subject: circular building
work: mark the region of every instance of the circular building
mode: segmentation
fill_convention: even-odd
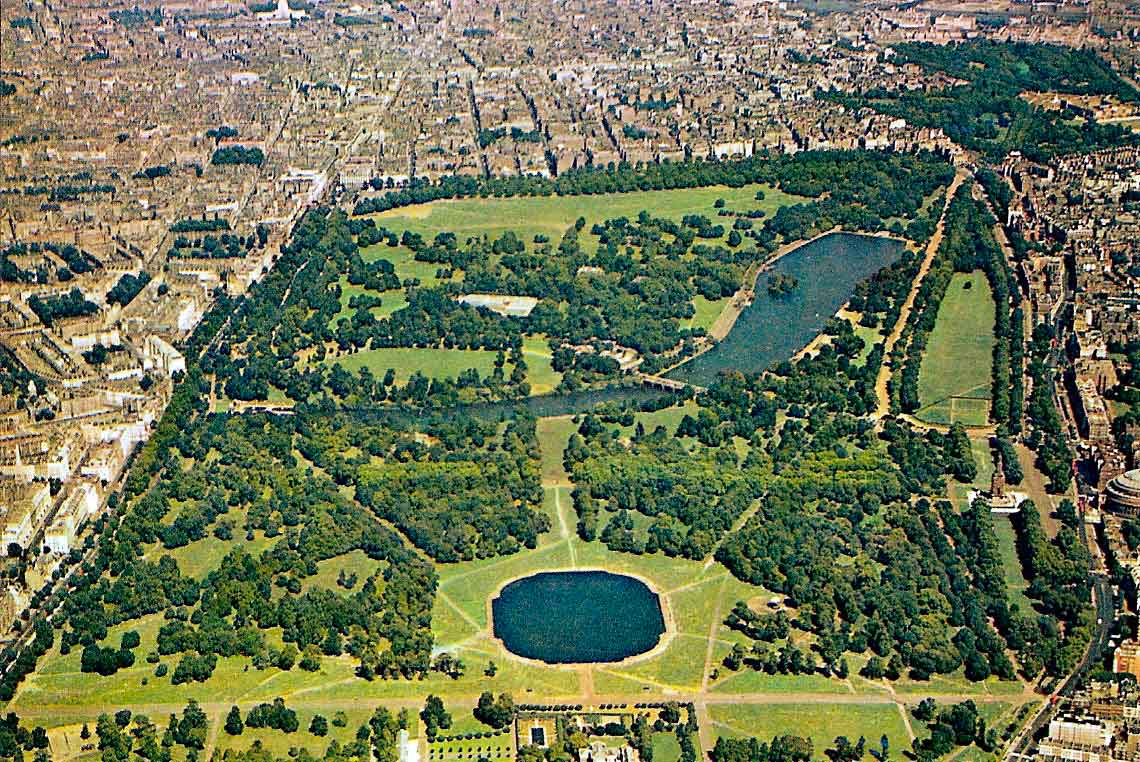
[[[1109,482],[1105,490],[1106,508],[1115,513],[1130,516],[1140,516],[1140,469],[1133,469],[1114,478]]]

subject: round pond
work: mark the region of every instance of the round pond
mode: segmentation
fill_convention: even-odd
[[[615,662],[654,649],[666,629],[659,597],[643,582],[630,576],[600,571],[540,572],[508,583],[492,602],[493,633],[511,653],[553,664]]]

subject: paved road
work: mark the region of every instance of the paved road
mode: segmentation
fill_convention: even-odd
[[[1085,674],[1089,667],[1098,663],[1106,650],[1111,625],[1115,616],[1115,610],[1111,586],[1106,578],[1097,575],[1093,581],[1093,592],[1098,619],[1089,647],[1075,669],[1064,681],[1053,695],[1057,697],[1070,697],[1082,681]],[[1048,701],[1009,746],[1005,758],[1007,762],[1014,762],[1032,742],[1036,735],[1046,727],[1060,706],[1060,702]]]
[[[822,693],[789,691],[733,694],[705,693],[694,691],[670,694],[665,698],[682,703],[699,701],[709,706],[816,704],[861,705],[889,705],[909,702],[916,703],[923,698],[931,697],[940,704],[956,703],[969,699],[979,704],[1007,703],[1025,694],[946,693],[930,692],[892,695],[886,692],[844,693]],[[299,710],[330,711],[382,706],[391,708],[422,707],[423,697],[379,698],[309,699],[300,693],[285,697],[289,706]],[[28,711],[28,716],[52,715],[61,718],[89,719],[101,711],[90,704],[72,705],[37,705]],[[660,694],[636,693],[594,693],[593,697],[598,704],[633,704],[663,698]],[[167,703],[116,704],[115,708],[126,708],[156,716],[180,712],[186,706],[183,701]],[[206,713],[225,712],[234,705],[247,709],[267,699],[263,697],[255,699],[199,702]],[[543,702],[557,704],[581,704],[582,694],[575,693],[558,696],[542,696]],[[461,710],[475,706],[477,695],[457,698],[444,697],[449,707]],[[516,696],[516,700],[525,701],[525,697]]]

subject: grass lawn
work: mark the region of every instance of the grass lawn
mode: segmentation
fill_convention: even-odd
[[[856,335],[863,339],[864,345],[857,358],[857,364],[863,365],[874,348],[875,344],[883,342],[884,338],[882,331],[878,328],[870,328],[854,323],[853,328]]]
[[[565,486],[548,486],[543,486],[543,499],[542,510],[550,519],[552,530],[541,535],[538,542],[540,548],[553,544],[568,542],[568,538],[575,530],[572,501],[569,488]]]
[[[437,272],[442,266],[438,263],[418,261],[414,257],[414,252],[404,246],[390,247],[385,244],[375,244],[361,250],[361,256],[364,261],[369,263],[381,259],[385,259],[392,263],[396,273],[402,282],[410,279],[419,281],[421,285],[429,286],[438,283]]]
[[[977,486],[986,489],[990,488],[995,467],[994,457],[990,449],[988,436],[971,436],[970,441],[972,454],[977,465],[977,475],[974,482]]]
[[[430,378],[457,377],[464,369],[475,368],[482,378],[492,373],[497,352],[477,350],[422,348],[379,348],[326,357],[324,364],[328,366],[338,363],[347,371],[354,373],[367,366],[377,378],[382,377],[390,367],[395,370],[397,384],[402,385],[417,371]]]
[[[574,423],[571,416],[540,418],[537,424],[537,435],[541,450],[541,480],[544,485],[566,484],[570,481],[563,464],[563,456],[569,438],[578,428],[579,424]]]
[[[1019,680],[1003,681],[993,676],[982,682],[974,682],[965,678],[964,669],[960,668],[953,673],[933,676],[930,680],[924,681],[912,680],[905,676],[894,682],[893,686],[897,694],[918,700],[932,694],[950,694],[966,696],[973,695],[1001,695],[1020,694],[1024,688],[1024,683]],[[853,665],[852,672],[856,671]]]
[[[730,298],[724,298],[713,301],[699,294],[693,297],[693,303],[695,310],[693,317],[689,320],[686,328],[701,328],[709,330],[725,308],[730,303]]]
[[[845,683],[818,675],[769,675],[765,672],[744,668],[734,674],[721,666],[720,678],[713,686],[713,692],[726,694],[757,693],[792,693],[801,692],[847,694],[850,692]]]
[[[395,232],[410,230],[430,239],[442,231],[455,232],[462,242],[466,237],[485,235],[495,239],[507,231],[514,231],[529,243],[536,234],[544,234],[555,244],[571,224],[581,216],[587,220],[586,232],[595,223],[622,216],[633,218],[644,209],[655,216],[678,220],[686,214],[700,213],[716,220],[715,200],[724,199],[728,208],[737,211],[763,209],[769,217],[782,206],[803,200],[764,185],[750,185],[737,189],[720,186],[702,188],[596,195],[446,200],[394,209],[374,215],[378,224]],[[756,201],[754,196],[759,189],[765,192],[765,200]],[[583,250],[590,250],[584,241]],[[587,241],[596,241],[591,235]],[[397,272],[403,275],[398,264]]]
[[[234,549],[240,548],[252,555],[256,556],[282,539],[282,535],[271,538],[265,537],[263,530],[254,530],[254,540],[245,540],[246,534],[241,528],[242,518],[236,515],[225,514],[221,517],[235,522],[234,537],[231,541],[220,540],[211,534],[204,538],[175,549],[167,550],[159,543],[149,546],[145,554],[147,558],[156,562],[163,555],[169,555],[174,558],[183,574],[199,579],[218,567],[222,558]]]
[[[315,754],[321,754],[333,739],[343,744],[354,739],[359,726],[366,724],[372,713],[370,709],[359,709],[343,710],[346,722],[345,727],[338,727],[332,723],[336,711],[317,711],[306,708],[295,709],[300,728],[295,732],[288,734],[272,728],[254,728],[246,727],[240,735],[231,736],[221,729],[217,736],[216,747],[219,752],[250,749],[257,742],[277,758],[290,757],[289,750],[304,748]],[[318,713],[328,721],[328,734],[322,738],[309,732],[310,723]],[[244,720],[249,712],[242,712]],[[224,715],[217,721],[224,722]]]
[[[531,394],[538,395],[553,392],[558,386],[562,379],[562,374],[554,370],[551,364],[552,358],[551,351],[545,336],[541,335],[525,337],[523,341],[523,356],[528,368],[528,379],[531,386]]]
[[[1010,596],[1010,604],[1017,604],[1022,613],[1031,614],[1033,609],[1031,600],[1025,595],[1025,591],[1028,587],[1028,583],[1023,575],[1022,568],[1016,549],[1016,534],[1008,515],[994,515],[995,530],[1000,546],[1003,573]]]
[[[681,749],[676,737],[673,733],[659,732],[652,735],[652,745],[653,753],[652,757],[654,762],[676,762],[680,759]]]
[[[916,413],[917,418],[930,423],[947,424],[957,422],[975,426],[985,425],[988,419],[991,391],[994,318],[995,306],[991,290],[983,272],[978,270],[971,273],[954,273],[942,302],[923,357],[918,382],[919,399],[922,406]]]
[[[330,353],[322,363],[329,367],[338,363],[346,370],[354,374],[364,367],[368,367],[376,378],[382,378],[389,368],[395,370],[395,384],[404,385],[416,371],[429,378],[457,378],[461,372],[474,367],[482,378],[488,377],[493,373],[497,352],[484,350],[433,348],[395,348],[389,347],[350,352],[338,355]],[[541,342],[532,341],[529,351],[524,345],[524,356],[527,366],[527,377],[531,384],[533,394],[550,393],[561,380],[561,374],[552,370],[549,352],[539,351],[539,346],[546,347]],[[504,368],[504,375],[508,377],[513,367],[508,361]]]
[[[766,742],[779,735],[789,734],[810,737],[813,742],[813,759],[826,760],[825,751],[832,747],[835,738],[843,734],[854,744],[861,735],[867,739],[868,748],[877,748],[879,737],[887,735],[892,750],[910,748],[910,738],[898,707],[894,703],[876,704],[828,704],[819,702],[808,704],[755,704],[713,705],[708,708],[716,736],[741,737],[754,736]]]
[[[681,405],[666,408],[656,411],[635,413],[635,425],[628,427],[623,427],[623,433],[628,436],[633,434],[636,429],[636,422],[641,422],[646,432],[651,433],[659,426],[663,426],[670,435],[675,434],[678,426],[686,414],[696,418],[699,410],[697,403],[693,400],[688,400]]]
[[[317,567],[317,574],[303,580],[303,590],[320,588],[348,595],[358,591],[368,577],[380,569],[383,564],[370,558],[362,550],[354,550],[348,553],[318,562]],[[347,575],[356,574],[357,583],[349,590],[337,585],[337,578],[342,570]]]

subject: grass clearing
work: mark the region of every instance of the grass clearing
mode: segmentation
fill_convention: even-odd
[[[545,336],[537,335],[524,337],[522,346],[523,357],[528,369],[528,380],[531,385],[531,394],[539,395],[553,392],[562,381],[562,373],[555,371],[552,366],[552,355]]]
[[[463,370],[475,368],[481,376],[489,376],[493,371],[497,353],[479,350],[422,348],[380,348],[353,352],[338,356],[329,356],[323,363],[329,366],[339,363],[345,370],[354,373],[367,366],[377,378],[383,377],[389,368],[395,370],[396,384],[403,385],[417,371],[430,378],[456,378]]]
[[[918,382],[919,399],[922,406],[915,414],[917,418],[928,423],[945,424],[960,422],[969,426],[981,426],[987,423],[990,406],[995,305],[990,287],[983,272],[978,270],[969,273],[954,273],[942,302],[923,357]]]
[[[563,457],[569,437],[578,429],[578,424],[574,423],[571,416],[540,418],[537,424],[537,435],[541,450],[541,480],[544,485],[569,484],[569,477],[563,463]]]
[[[305,579],[302,586],[305,591],[318,588],[339,592],[346,595],[358,591],[368,577],[381,569],[382,563],[369,558],[362,550],[354,550],[346,554],[318,562],[316,575]],[[342,570],[347,576],[356,575],[357,581],[350,590],[338,585],[337,580]]]
[[[655,216],[678,220],[686,214],[701,214],[716,220],[715,200],[724,199],[728,208],[735,211],[764,210],[769,217],[780,207],[798,202],[802,199],[766,185],[749,185],[741,188],[713,187],[595,195],[444,200],[391,210],[374,215],[377,224],[396,232],[410,230],[430,239],[440,232],[454,232],[464,241],[466,237],[485,235],[495,239],[508,231],[514,231],[529,242],[537,234],[543,234],[556,243],[568,227],[581,216],[587,220],[587,232],[593,223],[624,216],[633,219],[644,209]],[[755,199],[756,193],[762,190],[766,196],[761,202]],[[404,276],[396,260],[386,256],[397,265],[397,272]],[[596,239],[590,235],[588,240],[596,243]]]
[[[701,328],[709,331],[730,301],[727,297],[716,300],[710,300],[699,294],[693,297],[694,314],[687,324],[687,328]]]
[[[1017,605],[1022,613],[1029,614],[1033,612],[1032,602],[1025,594],[1029,584],[1023,575],[1022,567],[1016,549],[1016,534],[1008,515],[994,515],[995,532],[999,541],[1004,579],[1010,596],[1010,603]]]
[[[456,379],[464,370],[475,369],[483,379],[493,374],[497,353],[493,351],[468,349],[386,347],[338,354],[333,353],[326,357],[322,364],[329,367],[335,364],[354,374],[366,366],[378,380],[390,369],[395,370],[395,384],[402,387],[417,371],[427,378]],[[532,386],[532,394],[550,393],[561,380],[561,375],[552,369],[550,356],[532,349],[529,353],[524,347],[524,356],[527,366],[527,377]],[[508,361],[503,368],[504,376],[509,378],[513,366]]]
[[[849,694],[850,690],[845,683],[818,675],[770,675],[765,672],[744,668],[734,674],[721,667],[721,678],[712,687],[713,692],[728,694],[769,693],[801,693],[805,692],[818,693]]]
[[[422,286],[431,286],[438,283],[437,272],[440,268],[440,264],[415,260],[413,251],[404,246],[390,247],[385,244],[381,243],[361,249],[361,256],[364,261],[370,263],[377,260],[385,259],[392,263],[396,273],[402,282],[409,280],[418,280]]]
[[[861,736],[866,738],[870,748],[877,747],[879,737],[887,735],[891,749],[905,749],[910,747],[910,737],[898,707],[894,703],[858,704],[841,703],[830,704],[817,702],[809,704],[753,704],[713,705],[708,708],[716,736],[741,737],[754,736],[766,741],[775,736],[789,734],[810,737],[813,742],[813,759],[827,760],[826,750],[832,747],[835,738],[843,734],[853,743]]]
[[[232,551],[239,548],[252,555],[256,556],[282,539],[282,536],[266,537],[263,530],[254,530],[253,540],[247,540],[245,532],[237,520],[233,540],[224,541],[212,535],[178,548],[167,550],[157,543],[151,546],[144,555],[155,562],[163,555],[169,555],[176,561],[182,573],[201,580],[211,571],[218,567],[223,557]],[[235,516],[227,514],[221,518],[234,520]]]
[[[656,411],[635,413],[635,425],[622,429],[626,435],[632,435],[635,430],[637,422],[641,423],[647,433],[652,433],[659,426],[663,426],[670,435],[674,435],[681,421],[686,414],[696,418],[700,408],[694,400],[688,400],[678,406],[673,406]]]
[[[864,365],[868,357],[876,344],[884,342],[885,338],[880,328],[871,328],[854,323],[853,328],[855,334],[864,340],[864,346],[860,351],[856,361],[859,366]]]

